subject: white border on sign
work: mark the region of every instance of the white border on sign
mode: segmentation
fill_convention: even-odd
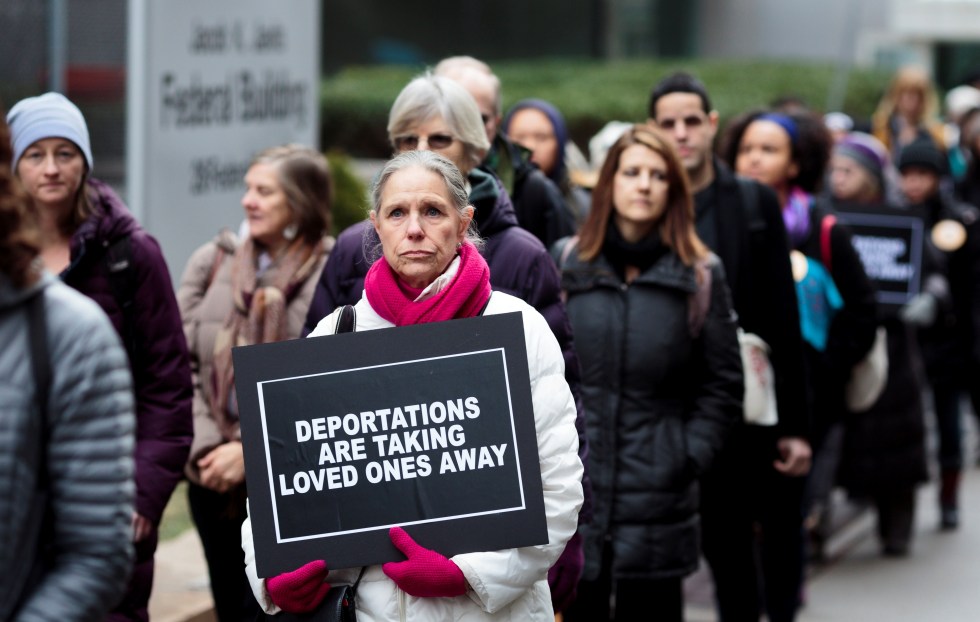
[[[522,510],[526,509],[520,457],[516,435],[513,406],[511,399],[510,385],[506,362],[506,352],[502,347],[484,350],[381,364],[356,368],[266,380],[256,383],[270,490],[274,525],[277,544],[368,532],[400,525],[412,525],[446,521]],[[280,533],[278,510],[276,500],[274,475],[271,463],[269,439],[264,398],[263,385],[288,381],[404,365],[483,354],[500,353],[506,389],[508,410],[517,471],[518,486],[521,502],[518,506],[487,511],[447,516],[404,523],[396,523],[329,533],[314,534],[291,538],[283,538]]]

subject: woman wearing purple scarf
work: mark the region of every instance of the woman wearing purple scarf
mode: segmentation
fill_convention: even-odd
[[[876,318],[874,291],[851,241],[850,231],[836,221],[831,208],[816,198],[830,155],[832,139],[820,119],[806,114],[787,115],[754,110],[735,119],[727,128],[721,155],[737,173],[770,186],[778,194],[788,235],[801,319],[801,332],[804,338],[813,416],[810,443],[818,463],[821,445],[829,426],[845,412],[844,389],[853,368],[869,351],[875,338]],[[767,605],[798,598],[803,575],[802,514],[805,480],[800,478],[798,487],[800,514],[793,517],[792,541],[783,542],[785,550],[800,553],[779,556],[781,564],[762,564]],[[793,611],[770,611],[769,620],[794,619]],[[784,594],[770,594],[771,585],[780,585]]]

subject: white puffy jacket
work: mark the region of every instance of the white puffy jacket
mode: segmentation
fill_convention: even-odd
[[[576,407],[565,380],[562,354],[556,340],[543,317],[533,308],[519,299],[500,292],[494,292],[485,311],[487,315],[519,311],[523,316],[549,543],[545,545],[489,552],[461,554],[451,558],[463,572],[470,587],[465,595],[453,598],[418,598],[404,593],[376,565],[367,569],[357,590],[357,614],[359,622],[401,621],[471,621],[496,620],[553,622],[554,618],[546,575],[576,528],[577,516],[583,500],[581,483],[583,468],[577,453],[578,438],[575,426]],[[246,519],[242,527],[242,538],[248,575],[256,598],[267,614],[279,613],[279,608],[270,601],[263,578],[257,577],[250,519]],[[393,327],[391,323],[380,317],[363,296],[356,306],[356,331]],[[352,584],[356,579],[359,568],[330,570],[327,580],[331,585]],[[333,334],[338,310],[322,320],[310,336]]]

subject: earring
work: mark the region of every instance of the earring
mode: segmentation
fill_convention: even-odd
[[[457,251],[460,251],[462,247],[462,242],[459,242],[457,245]]]
[[[282,234],[284,238],[288,241],[292,241],[297,235],[298,231],[298,227],[295,223],[291,223],[285,227]]]

